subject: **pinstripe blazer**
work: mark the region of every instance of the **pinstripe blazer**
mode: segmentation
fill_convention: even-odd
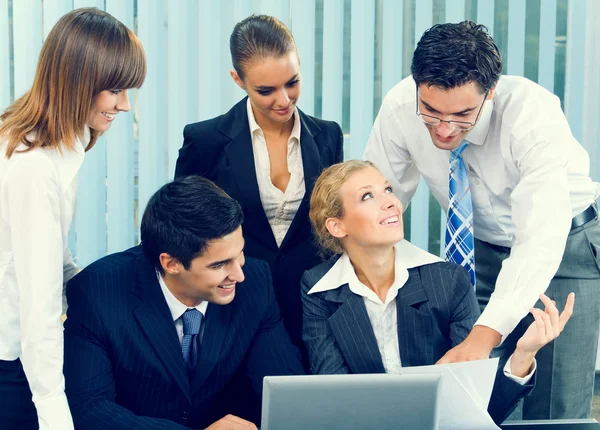
[[[399,289],[396,299],[399,347],[403,366],[433,365],[450,349],[464,340],[472,328],[480,313],[476,298],[465,270],[452,263],[438,262],[408,269],[409,277],[403,287]],[[308,294],[311,289],[335,264],[335,260],[331,260],[305,272],[301,282],[304,318],[303,336],[310,358],[311,374],[361,373],[384,373],[385,370],[363,298],[353,293],[347,283],[335,289]],[[534,378],[527,384],[522,386],[503,375],[504,360],[499,367],[488,411],[496,422],[501,422],[512,410],[520,398],[529,393],[535,384]]]
[[[237,285],[235,300],[224,306],[209,304],[204,322],[204,331],[199,364],[194,374],[188,377],[174,323],[153,268],[144,257],[139,246],[123,252],[107,256],[92,264],[72,279],[67,288],[68,312],[65,327],[65,359],[64,370],[67,395],[76,429],[165,429],[204,428],[230,411],[231,403],[224,389],[238,371],[244,372],[257,393],[261,393],[263,376],[269,375],[299,374],[303,372],[298,351],[293,347],[283,326],[271,286],[270,270],[266,263],[248,257],[244,267],[245,281]]]

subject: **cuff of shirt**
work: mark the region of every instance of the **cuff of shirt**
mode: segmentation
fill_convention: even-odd
[[[40,430],[72,430],[74,429],[71,415],[66,396],[64,393],[61,395],[52,397],[47,399],[36,401],[35,404],[37,411]]]
[[[524,311],[517,308],[514,303],[507,301],[509,300],[494,299],[493,295],[482,314],[477,321],[475,325],[482,325],[493,329],[500,333],[502,337],[502,343],[509,334],[510,334],[525,315],[527,315],[528,309]]]
[[[510,363],[511,363],[512,355],[507,361],[504,367],[503,372],[505,376],[521,385],[526,385],[531,379],[537,368],[537,363],[535,357],[529,373],[523,377],[514,376],[511,372],[511,368]]]

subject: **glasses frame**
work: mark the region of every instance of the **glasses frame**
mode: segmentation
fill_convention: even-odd
[[[447,123],[450,127],[464,131],[469,131],[473,129],[476,125],[486,100],[489,93],[489,89],[485,94],[474,123],[467,121],[446,120],[430,115],[424,114],[419,111],[419,107],[418,86],[416,86],[416,115],[420,117],[424,124],[429,125],[433,127],[437,127],[443,122]],[[438,122],[433,124],[425,120],[425,117],[430,118]],[[464,124],[469,126],[467,127],[462,127],[458,124]]]

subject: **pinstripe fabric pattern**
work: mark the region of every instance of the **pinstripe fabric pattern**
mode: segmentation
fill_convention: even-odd
[[[228,306],[209,305],[205,319],[204,335],[198,366],[188,379],[176,330],[153,269],[144,258],[140,247],[103,258],[89,266],[69,283],[67,290],[69,306],[65,328],[65,372],[66,391],[76,428],[86,429],[165,429],[204,428],[228,412],[224,405],[228,405],[225,387],[235,374],[242,371],[249,377],[255,392],[262,393],[262,378],[267,375],[298,374],[302,372],[299,354],[292,346],[280,318],[272,289],[269,268],[264,262],[247,258],[244,268],[246,279],[236,287],[236,298]]]
[[[403,366],[433,365],[450,349],[463,341],[470,332],[480,313],[476,298],[467,273],[463,268],[452,263],[440,262],[408,269],[409,278],[404,286],[399,289],[396,301],[397,310],[399,347]],[[311,374],[361,373],[384,373],[384,367],[363,299],[351,292],[347,283],[338,288],[307,295],[309,291],[329,270],[336,261],[328,261],[306,272],[302,279],[302,292],[304,323],[303,336],[310,358]],[[493,395],[488,410],[494,420],[500,422],[510,413],[518,399],[529,393],[535,383],[535,378],[524,387],[504,376],[502,371],[505,361],[500,363],[496,378]]]

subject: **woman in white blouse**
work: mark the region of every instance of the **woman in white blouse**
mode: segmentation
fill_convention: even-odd
[[[400,373],[403,366],[433,365],[450,349],[464,340],[471,330],[480,313],[476,298],[466,270],[419,249],[403,239],[402,206],[388,182],[370,161],[351,160],[327,168],[316,182],[310,205],[310,219],[323,250],[338,256],[306,272],[302,279],[302,296],[304,307],[303,337],[310,357],[311,374],[352,373]],[[554,303],[545,296],[540,296],[547,310],[530,309],[535,321],[519,341],[514,354],[499,366],[488,411],[496,422],[502,422],[518,400],[529,392],[535,384],[535,355],[540,348],[558,336],[572,313],[575,296],[571,292],[564,310],[560,315]]]
[[[236,24],[230,38],[230,46],[233,68],[230,73],[234,82],[248,94],[225,114],[209,120],[187,125],[184,130],[184,142],[179,154],[175,176],[200,175],[211,179],[242,205],[245,218],[243,225],[246,255],[268,261],[272,270],[274,290],[286,328],[293,342],[304,351],[304,346],[301,339],[302,307],[300,297],[300,279],[303,271],[317,264],[319,259],[308,219],[309,198],[315,180],[323,169],[343,160],[343,138],[340,126],[334,122],[321,120],[305,114],[296,106],[301,92],[301,76],[299,55],[292,35],[287,27],[273,16],[253,15]]]
[[[130,110],[127,89],[141,87],[146,71],[144,51],[137,37],[125,26],[109,14],[94,8],[74,10],[61,18],[46,38],[41,51],[32,87],[3,112],[0,118],[0,314],[0,425],[3,429],[38,429],[68,430],[74,428],[64,391],[63,364],[63,340],[61,324],[63,285],[77,270],[67,246],[68,234],[74,211],[77,175],[85,153],[95,144],[99,135],[108,130],[117,113]]]

